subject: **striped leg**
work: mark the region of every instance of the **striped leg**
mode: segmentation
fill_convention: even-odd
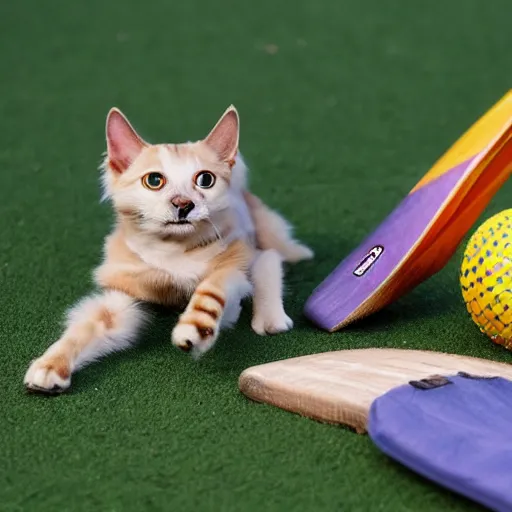
[[[197,356],[202,354],[211,348],[218,337],[221,328],[233,325],[238,319],[241,308],[240,301],[251,293],[251,286],[245,274],[237,269],[229,273],[221,272],[212,274],[200,283],[190,300],[189,304],[181,316],[172,333],[172,343],[186,352],[191,351]]]

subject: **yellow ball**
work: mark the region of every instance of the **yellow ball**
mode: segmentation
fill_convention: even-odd
[[[477,230],[470,239],[467,245],[461,267],[460,281],[464,300],[468,311],[479,329],[495,342],[512,350],[512,209],[507,209],[486,220]]]

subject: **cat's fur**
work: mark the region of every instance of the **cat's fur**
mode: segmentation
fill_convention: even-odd
[[[131,346],[146,318],[140,301],[181,308],[183,312],[172,332],[172,342],[183,350],[201,354],[213,346],[221,328],[233,325],[238,319],[243,298],[253,295],[252,327],[259,335],[282,332],[292,328],[292,321],[285,313],[282,301],[282,261],[295,262],[312,257],[311,250],[293,239],[288,223],[247,190],[246,167],[238,151],[239,119],[236,109],[230,106],[206,138],[194,143],[152,145],[143,140],[119,110],[111,109],[106,122],[107,155],[101,170],[105,197],[111,200],[116,214],[116,224],[111,234],[106,238],[103,263],[94,271],[95,281],[101,291],[78,302],[68,313],[66,327],[60,339],[51,345],[43,355],[31,363],[24,380],[27,389],[49,393],[60,392],[70,387],[72,372],[101,356]],[[143,186],[142,178],[151,172],[159,172],[166,180],[164,187],[155,191]],[[193,180],[202,169],[211,172],[217,177],[212,188],[200,189]],[[188,205],[191,200],[194,207],[184,221],[179,217],[181,205]]]

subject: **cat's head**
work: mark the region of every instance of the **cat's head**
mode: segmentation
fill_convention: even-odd
[[[236,110],[232,105],[226,111],[208,135],[203,139],[193,143],[175,144],[150,144],[141,138],[127,119],[118,109],[112,109],[108,115],[106,125],[107,152],[103,167],[103,181],[105,197],[110,198],[117,213],[144,231],[167,237],[185,237],[192,234],[218,212],[225,210],[229,205],[229,190],[238,149],[239,131],[239,118]]]

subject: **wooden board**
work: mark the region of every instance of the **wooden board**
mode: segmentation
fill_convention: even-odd
[[[252,367],[243,371],[239,379],[239,386],[242,393],[253,400],[265,403],[324,422],[348,425],[360,433],[366,432],[369,407],[374,400],[394,387],[435,375],[454,375],[461,371],[472,374],[487,376],[501,376],[512,380],[512,365],[482,359],[428,351],[376,349],[348,350],[324,353],[278,361]]]

